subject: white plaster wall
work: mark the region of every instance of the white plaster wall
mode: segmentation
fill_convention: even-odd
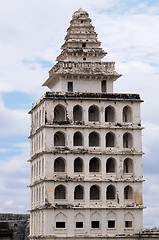
[[[130,177],[135,180],[136,179],[142,179],[142,156],[140,155],[131,155],[119,154],[121,155],[109,154],[111,153],[101,155],[96,153],[89,153],[91,154],[85,153],[86,154],[78,153],[73,153],[68,155],[67,153],[63,153],[59,154],[60,153],[53,154],[49,153],[44,155],[44,161],[45,165],[44,168],[45,174],[44,172],[44,177],[51,179],[56,176],[59,177],[59,175],[66,176],[66,174],[72,178],[75,176],[78,177],[79,175],[86,178],[88,180],[90,176],[94,175],[93,173],[89,173],[89,162],[91,158],[96,157],[99,159],[100,163],[100,172],[96,173],[97,179],[98,179],[102,178],[103,180],[113,177],[111,178],[117,179],[122,177],[124,179],[130,178]],[[54,162],[58,157],[62,157],[65,161],[65,172],[63,173],[54,172]],[[131,158],[133,161],[134,168],[133,173],[128,174],[123,174],[123,163],[126,158]],[[116,161],[116,172],[112,173],[106,173],[106,165],[107,159],[111,158],[110,157],[114,158]],[[80,157],[83,161],[83,167],[84,171],[79,173],[74,173],[74,160],[78,157]],[[37,161],[36,159],[30,164],[33,165]],[[35,177],[33,181],[37,180]]]
[[[85,79],[71,79],[71,76],[69,80],[64,79],[60,79],[56,82],[54,86],[50,88],[51,91],[56,92],[67,92],[67,83],[68,81],[72,81],[73,83],[73,92],[94,92],[92,93],[98,92],[102,92],[101,87],[101,79],[95,79],[95,80],[91,78],[87,80]],[[109,93],[113,93],[113,80],[110,79],[110,81],[107,77],[103,80],[107,80],[106,87],[107,91],[105,92]]]
[[[142,226],[142,210],[136,206],[142,205],[142,160],[141,129],[138,125],[140,122],[140,111],[139,102],[127,101],[82,100],[46,100],[43,107],[46,113],[47,126],[42,127],[44,120],[38,125],[38,118],[41,104],[37,106],[32,114],[38,113],[36,119],[33,117],[33,127],[34,125],[33,135],[31,135],[31,146],[34,146],[31,153],[32,158],[31,163],[31,168],[39,168],[38,166],[44,162],[43,171],[37,171],[31,175],[31,190],[32,194],[31,209],[36,209],[42,207],[46,204],[51,204],[54,206],[56,203],[64,205],[70,204],[74,206],[81,206],[80,210],[72,209],[44,210],[44,231],[46,235],[53,234],[63,237],[68,236],[73,236],[80,233],[93,235],[98,234],[108,234],[112,235],[117,233],[128,234],[141,230]],[[66,125],[61,125],[53,124],[54,113],[54,109],[57,104],[61,104],[65,107],[70,124]],[[66,137],[66,145],[71,151],[71,153],[64,150],[63,147],[54,147],[54,134],[58,131],[63,131]],[[83,107],[83,125],[74,125],[73,120],[73,107],[78,104]],[[54,215],[58,212],[63,212],[66,216],[67,220],[66,229],[55,229]],[[88,110],[91,105],[98,105],[100,112],[99,122],[88,122]],[[61,155],[65,159],[66,169],[64,173],[54,173],[54,160]],[[54,188],[62,183],[67,189],[66,199],[60,200],[54,200]],[[100,147],[89,147],[88,140],[89,133],[93,131],[99,132],[100,138]],[[104,111],[106,107],[112,105],[115,109],[115,123],[106,123]],[[133,111],[133,120],[129,123],[123,123],[122,116],[122,111],[124,106],[130,106]],[[77,211],[83,213],[85,222],[83,231],[73,228],[75,221],[75,216]],[[94,211],[98,211],[100,218],[100,229],[90,229],[90,216]],[[89,162],[92,157],[96,157],[100,159],[100,171],[96,173],[89,173]],[[132,158],[134,165],[133,173],[129,174],[123,174],[123,166],[124,158]],[[123,149],[123,135],[126,131],[133,135],[133,147],[130,149]],[[116,228],[112,230],[107,229],[107,213],[113,210],[116,215]],[[129,211],[134,217],[134,224],[132,229],[124,230],[124,214]],[[76,131],[80,131],[84,135],[82,148],[73,146],[73,135]],[[95,184],[100,187],[100,200],[90,200],[90,187]],[[109,157],[113,157],[116,161],[116,171],[113,173],[106,173],[106,162]],[[116,187],[116,196],[115,200],[106,200],[106,187],[111,184]],[[84,170],[80,173],[74,173],[74,158],[79,157],[83,158]],[[115,147],[106,148],[106,143],[105,136],[110,131],[114,133],[116,137],[115,143]],[[84,200],[74,200],[74,189],[79,184],[84,187]],[[133,199],[128,200],[124,200],[124,187],[128,185],[133,188]],[[39,210],[39,213],[33,214],[32,219],[42,225],[42,210]],[[35,235],[41,234],[38,224]],[[73,181],[65,181],[67,177],[73,178]],[[36,197],[40,190],[41,197]],[[121,127],[115,125],[121,123]],[[60,181],[59,177],[63,177]]]
[[[132,118],[133,122],[131,122],[129,126],[132,127],[132,123],[137,125],[142,122],[140,122],[140,102],[126,101],[123,102],[122,100],[110,101],[102,99],[92,100],[94,99],[90,100],[91,99],[86,100],[80,99],[82,100],[65,100],[67,101],[61,100],[57,100],[55,101],[51,100],[47,100],[46,108],[47,116],[53,116],[53,111],[55,106],[59,104],[63,105],[66,109],[68,114],[68,118],[71,120],[73,120],[73,107],[77,105],[78,105],[82,106],[84,113],[84,121],[85,123],[88,122],[88,110],[90,106],[95,105],[99,107],[100,111],[100,123],[105,124],[106,124],[104,118],[104,109],[109,106],[110,106],[114,107],[115,111],[115,122],[123,123],[122,117],[123,109],[126,106],[128,106],[132,108]],[[125,125],[128,125],[128,123],[125,123]],[[111,127],[110,123],[109,126],[110,127]]]
[[[72,204],[72,205],[77,207],[79,205],[84,206],[89,208],[90,205],[102,208],[115,206],[113,207],[123,207],[129,205],[132,207],[142,205],[142,197],[141,199],[142,191],[142,184],[141,182],[137,182],[133,183],[132,181],[125,182],[115,181],[104,181],[103,179],[102,184],[99,180],[101,179],[95,180],[97,179],[90,178],[90,179],[84,182],[76,181],[71,181],[65,182],[61,180],[62,181],[56,181],[55,183],[51,182],[45,183],[45,202],[53,204],[53,205],[57,203],[60,204]],[[55,188],[60,185],[61,185],[65,186],[66,190],[66,199],[54,199],[54,192]],[[92,185],[96,185],[99,187],[100,195],[100,199],[98,200],[90,200],[90,189]],[[84,190],[84,199],[80,200],[74,200],[74,191],[76,186],[77,186],[79,185],[83,186]],[[106,197],[106,190],[109,185],[113,185],[115,187],[116,191],[116,196],[114,200],[107,200]],[[124,188],[129,185],[133,188],[133,198],[131,199],[124,199]],[[118,204],[117,197],[117,192],[119,196],[119,202]],[[140,203],[139,205],[139,201],[140,199]]]
[[[45,150],[48,151],[52,151],[58,148],[70,147],[68,148],[71,149],[78,149],[76,148],[82,149],[86,149],[100,151],[110,151],[117,154],[118,151],[124,151],[129,153],[130,155],[130,151],[134,152],[135,153],[140,153],[142,149],[141,142],[141,130],[135,130],[135,132],[132,130],[127,131],[127,130],[123,131],[123,129],[117,129],[115,130],[111,129],[86,128],[82,129],[78,127],[74,128],[71,128],[63,126],[63,127],[49,128],[49,127],[45,129],[45,135],[46,143]],[[100,135],[100,142],[99,147],[89,147],[89,134],[94,131]],[[61,131],[65,136],[65,142],[66,142],[65,146],[54,146],[54,134],[58,132]],[[133,135],[133,143],[132,148],[123,148],[123,134],[128,132]],[[73,136],[76,131],[80,131],[84,138],[83,141],[83,146],[73,146]],[[115,138],[116,146],[114,147],[106,147],[106,135],[109,131],[115,134]]]
[[[74,209],[66,210],[62,210],[62,211],[59,209],[55,210],[45,210],[45,217],[46,215],[45,224],[45,234],[48,235],[52,234],[54,235],[58,235],[60,238],[60,235],[66,236],[70,236],[71,237],[76,235],[77,234],[84,234],[84,236],[89,236],[93,235],[97,237],[97,236],[104,235],[112,236],[118,234],[131,234],[135,232],[139,232],[142,228],[143,227],[139,224],[142,222],[142,210],[138,210],[132,209],[127,210],[119,209],[120,210],[112,209],[107,210],[99,209],[95,209],[91,210],[89,209],[81,210],[83,209],[77,210],[79,209],[73,210]],[[54,218],[60,213],[61,213],[65,215],[67,220],[66,225],[66,229],[57,229],[56,230]],[[108,213],[113,211],[116,215],[116,225],[115,229],[108,229],[107,225],[108,217]],[[80,212],[83,216],[84,224],[84,228],[83,229],[75,230],[75,216]],[[128,213],[132,214],[134,218],[133,227],[132,229],[125,229],[125,222],[124,215],[126,214]],[[91,229],[91,220],[95,220],[90,218],[91,217],[93,213],[99,214],[100,228],[95,229]]]
[[[109,126],[111,128],[113,125],[113,123],[109,123],[109,124],[105,122],[105,115],[104,111],[106,107],[110,106],[114,107],[115,111],[115,123],[121,123],[125,126],[130,127],[134,126],[131,124],[137,124],[135,125],[141,124],[140,115],[140,102],[130,101],[125,101],[123,102],[122,100],[110,101],[102,99],[92,100],[61,100],[48,100],[48,99],[44,101],[46,102],[39,105],[33,110],[31,115],[32,123],[32,130],[33,132],[45,123],[45,114],[46,112],[47,123],[52,123],[53,121],[54,113],[54,108],[59,104],[63,105],[66,109],[67,113],[67,115],[70,121],[73,121],[73,107],[77,105],[80,105],[83,109],[83,121],[88,124],[89,124],[88,119],[88,110],[90,106],[95,105],[99,107],[100,113],[100,124]],[[123,109],[126,105],[132,108],[132,122],[128,123],[123,123],[122,117]],[[39,120],[40,110],[41,112],[41,120]],[[40,121],[41,125],[38,125]],[[35,117],[36,114],[36,119]]]

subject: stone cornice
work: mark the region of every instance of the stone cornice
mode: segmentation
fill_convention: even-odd
[[[112,150],[108,149],[109,150],[101,150],[99,147],[99,150],[93,150],[81,148],[75,149],[70,149],[67,147],[59,148],[61,147],[55,147],[54,150],[50,151],[52,150],[43,151],[36,153],[33,155],[31,157],[28,161],[28,162],[32,162],[35,159],[39,157],[44,155],[45,154],[69,154],[74,154],[79,156],[79,154],[84,155],[82,154],[87,154],[92,155],[90,154],[97,155],[110,155],[115,157],[117,155],[122,155],[126,157],[127,156],[143,155],[144,153],[142,151],[138,152],[132,149],[116,151],[112,148]]]

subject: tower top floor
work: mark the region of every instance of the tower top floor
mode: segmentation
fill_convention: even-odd
[[[101,60],[107,53],[100,47],[102,43],[98,40],[97,35],[91,23],[91,20],[88,13],[80,8],[80,9],[73,14],[72,19],[66,35],[64,44],[61,46],[62,52],[57,58],[57,63],[49,72],[49,77],[42,86],[48,86],[51,91],[56,92],[98,92],[113,93],[113,82],[121,76],[115,70],[115,62],[101,62]]]

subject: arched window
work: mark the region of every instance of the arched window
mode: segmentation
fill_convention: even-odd
[[[61,213],[58,213],[55,217],[55,225],[56,229],[60,229],[58,228],[63,229],[61,228],[65,229],[66,227],[67,219],[66,215],[60,212]]]
[[[92,187],[91,185],[90,192],[90,200],[99,200],[100,198],[100,194],[99,187],[97,185],[93,185]]]
[[[74,172],[83,172],[83,160],[80,158],[76,158],[74,161]]]
[[[127,132],[125,134],[124,132],[123,139],[123,148],[132,148],[132,134],[131,134]]]
[[[60,158],[55,159],[54,164],[54,172],[65,172],[65,162],[63,158],[59,157]]]
[[[106,147],[115,147],[115,137],[114,133],[109,132],[109,133],[106,134]]]
[[[91,132],[89,135],[89,146],[92,147],[98,147],[99,145],[99,134],[96,132]]]
[[[84,215],[79,212],[79,214],[78,212],[75,216],[75,224],[76,230],[79,229],[84,228],[84,225],[85,219]]]
[[[78,122],[82,121],[83,113],[82,107],[78,105],[76,105],[75,107],[74,105],[73,112],[73,120],[77,122]]]
[[[124,199],[133,199],[133,188],[132,187],[128,185],[128,187],[127,185],[124,189]]]
[[[117,198],[116,197],[116,190],[114,186],[113,185],[109,185],[107,188],[106,195],[106,199],[108,200]]]
[[[125,221],[125,228],[133,228],[134,222],[134,218],[132,214],[128,212],[129,213],[126,213],[124,217]]]
[[[82,146],[83,144],[83,137],[81,133],[79,132],[75,132],[77,133],[74,133],[73,141],[73,145],[76,146]]]
[[[61,105],[57,105],[54,110],[54,122],[57,122],[66,121],[66,112],[65,107]]]
[[[84,194],[83,187],[80,185],[79,185],[75,187],[74,194],[74,199],[84,199]]]
[[[115,134],[111,132],[110,132],[106,134],[106,147],[115,147]]]
[[[65,136],[63,132],[58,131],[58,133],[57,131],[54,135],[54,146],[65,146]]]
[[[89,163],[89,172],[99,172],[100,170],[100,160],[97,158],[95,157],[91,159]]]
[[[100,121],[99,120],[99,108],[97,106],[93,105],[89,107],[89,121],[94,122]]]
[[[133,173],[133,160],[129,158],[127,158],[124,160],[123,169],[125,174],[128,173]]]
[[[91,223],[91,228],[94,229],[98,229],[98,233],[100,230],[100,219],[101,221],[100,215],[98,211],[96,211],[92,213],[90,217]]]
[[[131,107],[127,106],[126,105],[123,109],[123,122],[132,122],[132,111]]]
[[[55,193],[54,198],[57,199],[66,199],[66,190],[65,186],[61,185],[57,185],[59,186],[55,187]]]
[[[111,106],[109,106],[105,108],[105,122],[114,122],[115,120],[115,109]]]
[[[111,211],[107,214],[108,224],[108,229],[112,229],[116,228],[116,218],[117,220],[116,214],[112,211]]]
[[[116,160],[112,158],[108,158],[106,164],[106,173],[112,173],[116,172]]]

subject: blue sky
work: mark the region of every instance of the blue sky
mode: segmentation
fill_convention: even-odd
[[[0,197],[1,203],[0,212],[14,212],[25,213],[29,208],[29,191],[26,186],[29,184],[29,165],[27,161],[29,158],[29,137],[30,120],[27,114],[33,103],[49,89],[40,86],[47,79],[49,70],[55,63],[56,58],[60,52],[60,48],[63,43],[73,12],[81,7],[89,12],[91,18],[103,47],[108,54],[104,61],[116,61],[116,71],[124,75],[115,84],[115,92],[121,92],[140,93],[144,103],[142,103],[142,125],[146,128],[143,132],[143,150],[145,153],[143,160],[144,177],[146,181],[144,184],[144,204],[148,208],[144,210],[144,227],[159,227],[159,188],[158,184],[159,174],[159,162],[158,158],[159,154],[158,146],[159,142],[159,114],[158,110],[159,68],[159,1],[150,0],[83,0],[65,0],[53,1],[49,0],[45,1],[39,0],[17,0],[13,2],[12,0],[7,0],[1,3],[0,14],[0,29],[1,33],[0,46],[1,57],[0,72],[0,158],[1,165],[0,172],[0,187],[1,193]]]

